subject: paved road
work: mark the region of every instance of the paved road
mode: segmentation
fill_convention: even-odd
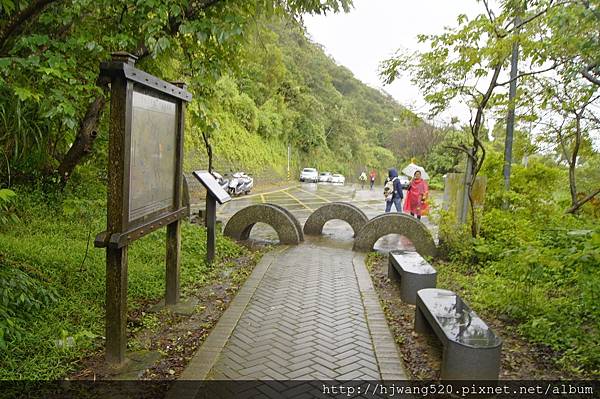
[[[370,218],[384,212],[385,208],[382,191],[382,187],[375,186],[374,190],[362,189],[357,185],[344,185],[321,183],[302,183],[292,187],[264,193],[238,197],[218,208],[218,217],[225,222],[237,211],[249,205],[268,202],[283,206],[292,212],[298,219],[302,225],[313,211],[319,207],[329,202],[342,201],[351,203],[359,207]],[[353,233],[345,222],[333,220],[326,224],[323,231],[324,240],[330,239],[338,242],[351,241]],[[388,235],[380,239],[375,246],[376,250],[383,252],[399,248],[413,249],[412,244],[403,237],[396,235]],[[269,226],[258,223],[252,230],[250,237],[252,239],[273,242],[277,242],[277,236],[274,230]],[[423,221],[435,234],[437,228],[424,216]],[[435,200],[439,200],[440,194],[435,192],[432,196]]]

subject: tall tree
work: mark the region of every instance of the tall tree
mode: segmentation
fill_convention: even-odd
[[[561,160],[567,163],[569,172],[569,184],[571,204],[567,212],[574,213],[586,203],[600,193],[600,185],[589,193],[582,194],[577,189],[577,169],[584,142],[589,139],[590,131],[600,129],[600,116],[592,105],[600,99],[600,88],[581,77],[581,75],[562,69],[556,77],[539,77],[530,82],[528,89],[534,91],[539,104],[539,124],[544,132],[544,139],[556,146]]]
[[[93,150],[106,104],[106,84],[98,79],[98,64],[113,51],[127,51],[137,56],[142,67],[153,71],[157,60],[168,55],[179,57],[183,46],[193,44],[192,61],[196,79],[214,80],[223,71],[229,68],[244,42],[244,33],[255,21],[254,17],[263,15],[286,14],[298,18],[304,13],[336,12],[349,9],[352,0],[329,0],[317,2],[309,0],[260,0],[251,2],[242,0],[151,0],[133,2],[74,0],[33,0],[20,2],[2,2],[2,19],[0,23],[0,51],[4,57],[0,59],[0,91],[11,100],[0,104],[0,112],[10,108],[14,99],[22,102],[42,127],[39,136],[32,142],[25,132],[20,136],[12,134],[10,127],[16,123],[1,125],[0,145],[7,156],[14,161],[27,152],[24,144],[37,148],[40,166],[33,167],[46,173],[55,168],[64,184],[76,168]],[[14,112],[4,112],[13,118]],[[164,76],[172,79],[180,76]]]
[[[494,12],[486,0],[482,0],[483,8],[482,13],[470,20],[465,14],[458,17],[458,27],[446,29],[444,33],[436,35],[419,35],[419,41],[430,43],[431,50],[420,53],[401,54],[382,62],[381,76],[386,83],[392,83],[404,70],[409,73],[413,81],[423,92],[426,100],[431,104],[434,115],[448,108],[452,101],[458,100],[470,107],[471,113],[469,128],[471,135],[471,145],[457,147],[471,159],[466,189],[468,194],[471,211],[471,234],[475,237],[478,233],[477,216],[474,211],[472,192],[475,179],[483,164],[486,154],[483,142],[483,123],[486,112],[492,108],[501,104],[506,104],[506,87],[512,82],[525,76],[542,73],[557,68],[557,63],[547,64],[547,58],[539,55],[540,44],[536,41],[542,22],[541,18],[564,3],[557,1],[537,1],[524,13],[521,21],[515,21],[513,17],[521,3],[517,1],[502,1],[499,12]],[[518,41],[521,45],[530,68],[514,77],[501,80],[501,73],[508,65],[512,44]]]

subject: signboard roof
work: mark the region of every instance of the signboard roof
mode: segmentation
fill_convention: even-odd
[[[207,171],[199,170],[201,171],[194,171],[193,174],[203,185],[212,196],[216,199],[219,204],[222,204],[231,200],[231,198],[227,192],[221,187],[213,176]]]

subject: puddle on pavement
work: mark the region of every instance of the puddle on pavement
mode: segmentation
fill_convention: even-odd
[[[249,241],[261,244],[278,244],[279,242],[278,236],[276,232],[270,225],[263,223],[256,223],[250,232]]]
[[[386,254],[391,251],[400,249],[405,250],[414,251],[415,247],[409,239],[404,236],[397,234],[389,234],[382,237],[376,242],[373,249],[377,252]]]

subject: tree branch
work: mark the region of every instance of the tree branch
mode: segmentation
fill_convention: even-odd
[[[519,79],[526,76],[535,75],[550,71],[555,69],[561,65],[565,63],[564,61],[559,63],[555,62],[552,66],[541,70],[535,71],[526,72],[522,73],[507,81],[501,83],[497,83],[497,86],[504,86],[510,84],[510,83]]]
[[[600,78],[594,76],[591,72],[594,68],[598,68],[598,65],[589,65],[581,71],[583,77],[592,83],[596,85],[600,86]]]
[[[572,214],[576,212],[586,203],[593,199],[596,195],[600,194],[600,188],[598,188],[586,197],[580,201],[579,201],[574,205],[570,208],[565,211],[566,214]]]
[[[568,4],[573,2],[573,0],[570,0],[554,3],[554,0],[551,0],[546,8],[543,9],[529,17],[523,20],[519,23],[514,25],[512,28],[508,29],[510,23],[506,25],[504,29],[509,33],[511,33],[519,29],[523,26],[532,21],[542,16],[554,7]]]
[[[5,25],[0,30],[0,49],[2,49],[1,53],[5,54],[4,48],[8,40],[20,31],[24,27],[26,23],[32,21],[40,15],[48,5],[59,0],[35,0],[28,6],[9,18]]]

